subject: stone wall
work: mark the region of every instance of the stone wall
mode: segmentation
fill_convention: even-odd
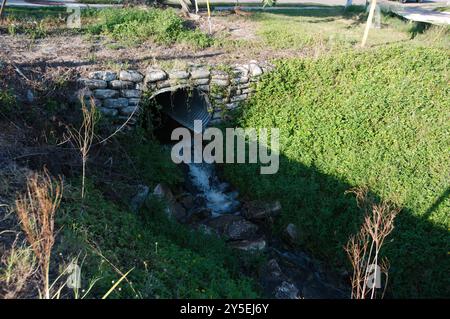
[[[271,65],[254,61],[249,63],[227,67],[210,67],[192,64],[183,69],[164,70],[156,67],[149,67],[144,73],[137,70],[123,70],[118,72],[107,70],[90,72],[88,77],[80,79],[82,88],[78,93],[78,98],[82,96],[87,100],[92,98],[100,111],[114,122],[119,123],[127,120],[132,115],[128,123],[132,125],[136,122],[141,110],[139,104],[143,92],[151,98],[164,92],[187,88],[200,90],[208,94],[212,105],[212,124],[222,121],[228,110],[232,110],[239,106],[241,102],[248,98],[254,90],[253,84],[264,73],[272,69]]]

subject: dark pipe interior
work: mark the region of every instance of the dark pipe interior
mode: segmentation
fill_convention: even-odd
[[[208,112],[208,102],[200,92],[196,90],[179,89],[175,91],[169,91],[161,93],[155,96],[154,100],[161,110],[157,123],[154,122],[154,135],[163,143],[170,143],[171,139],[170,138],[173,130],[178,127],[186,127],[191,130],[192,128],[194,119],[201,119],[205,122],[209,121],[210,116]],[[173,119],[176,118],[181,121]]]

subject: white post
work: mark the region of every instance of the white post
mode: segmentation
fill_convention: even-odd
[[[352,5],[352,0],[346,0],[345,8],[347,8]]]
[[[371,3],[368,19],[367,21],[361,46],[364,47],[365,47],[367,40],[369,32],[372,22],[376,6],[376,0],[372,0]]]
[[[6,5],[6,1],[8,0],[3,0],[0,8],[0,19],[2,18],[3,12]]]

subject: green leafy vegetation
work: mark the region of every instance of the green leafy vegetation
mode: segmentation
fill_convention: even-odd
[[[0,111],[9,112],[7,113],[14,111],[14,109],[16,106],[16,99],[11,90],[1,90],[0,93],[0,104],[2,107]]]
[[[335,265],[348,265],[343,247],[351,234],[357,233],[361,222],[361,211],[356,205],[354,197],[344,192],[355,186],[367,186],[379,199],[388,200],[401,207],[402,211],[395,221],[395,229],[385,247],[385,255],[390,259],[389,294],[395,297],[448,297],[450,284],[445,270],[450,268],[448,253],[450,217],[449,183],[450,169],[450,134],[448,122],[450,114],[448,75],[450,57],[447,50],[400,45],[392,45],[380,49],[332,55],[318,59],[288,60],[278,61],[276,70],[266,76],[257,86],[257,92],[244,108],[237,125],[243,127],[279,127],[281,153],[279,173],[272,175],[259,175],[259,165],[225,165],[225,174],[243,193],[258,199],[280,199],[283,209],[279,228],[291,222],[299,226],[301,237],[299,243],[323,258],[333,261]]]
[[[88,26],[87,31],[92,34],[101,34],[109,36],[116,40],[123,42],[133,43],[138,43],[150,38],[159,43],[164,44],[170,44],[178,42],[184,42],[203,48],[212,44],[212,39],[198,30],[192,29],[188,29],[183,19],[177,15],[175,11],[171,9],[162,10],[153,8],[148,10],[132,8],[116,10],[116,9],[93,10],[86,12],[86,16],[94,18],[95,22]]]

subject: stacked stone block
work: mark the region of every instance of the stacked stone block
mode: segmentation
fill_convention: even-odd
[[[93,100],[100,111],[107,117],[125,120],[132,114],[136,115],[129,123],[134,124],[139,113],[139,103],[143,90],[154,96],[161,92],[183,88],[198,89],[208,94],[212,105],[212,123],[217,123],[224,119],[226,112],[239,107],[240,103],[248,98],[254,89],[252,84],[264,73],[272,69],[271,65],[252,61],[247,64],[234,66],[226,69],[212,68],[200,65],[192,65],[185,68],[167,71],[154,67],[149,67],[144,73],[134,70],[124,70],[119,72],[109,71],[97,71],[89,73],[88,77],[81,80],[85,88],[83,92],[85,99]]]

